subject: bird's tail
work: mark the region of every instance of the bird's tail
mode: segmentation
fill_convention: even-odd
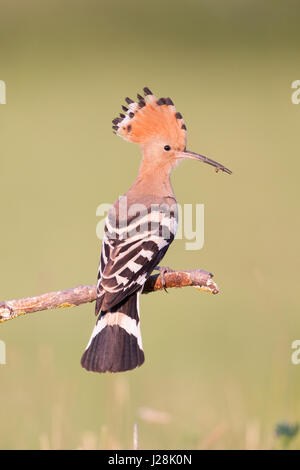
[[[135,292],[109,311],[100,313],[95,327],[93,331],[89,342],[81,360],[81,366],[89,371],[102,372],[119,372],[133,369],[143,364],[144,358],[140,328],[139,309],[139,300],[140,292]]]

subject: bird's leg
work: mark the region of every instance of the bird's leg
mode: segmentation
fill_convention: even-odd
[[[168,292],[165,286],[166,286],[165,281],[165,274],[169,272],[174,272],[174,270],[169,267],[156,266],[154,269],[160,271],[161,281],[163,288],[166,291],[164,292]]]

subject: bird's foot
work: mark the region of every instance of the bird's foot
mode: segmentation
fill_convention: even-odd
[[[174,272],[174,270],[169,267],[156,266],[155,269],[156,270],[160,271],[161,282],[164,290],[168,293],[167,289],[166,288],[165,278],[165,274],[169,272]]]

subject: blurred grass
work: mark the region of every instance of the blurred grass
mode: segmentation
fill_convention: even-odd
[[[10,299],[95,282],[100,246],[95,235],[97,205],[113,201],[133,183],[141,157],[138,148],[112,136],[110,123],[127,95],[132,96],[147,85],[159,96],[171,96],[188,125],[188,147],[216,159],[233,170],[233,176],[219,175],[197,163],[185,162],[174,172],[173,183],[179,203],[205,203],[205,246],[200,252],[185,251],[184,241],[175,240],[163,263],[176,268],[204,268],[213,272],[222,292],[215,297],[187,289],[142,297],[142,330],[147,362],[141,369],[124,375],[106,376],[87,374],[78,363],[95,320],[90,305],[68,310],[41,313],[1,325],[0,338],[7,343],[7,366],[0,366],[1,387],[0,432],[1,448],[131,448],[133,425],[138,422],[140,448],[269,448],[278,446],[273,430],[280,420],[300,421],[300,369],[290,363],[291,342],[300,336],[297,251],[299,236],[299,107],[291,104],[291,82],[299,78],[299,6],[298,2],[214,1],[159,2],[117,1],[0,1],[1,78],[7,84],[7,105],[0,106],[1,236],[0,299]],[[142,406],[170,414],[171,420],[165,424],[146,421],[138,416]],[[299,436],[292,443],[291,448],[300,448]]]

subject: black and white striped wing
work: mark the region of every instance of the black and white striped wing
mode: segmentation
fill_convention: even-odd
[[[172,217],[168,219],[163,215],[160,218],[160,222],[157,222],[157,213],[156,216],[156,222],[148,229],[137,233],[124,239],[120,239],[111,240],[107,237],[104,238],[100,264],[100,275],[98,285],[98,297],[96,313],[101,309],[105,311],[113,307],[134,292],[141,289],[153,270],[160,262],[174,238],[176,229],[176,219]],[[164,224],[168,226],[168,230],[164,231]],[[168,236],[162,234],[167,232]],[[130,234],[130,224],[128,227]]]
[[[102,276],[109,259],[110,260],[115,247],[115,240],[110,240],[107,236],[107,228],[105,225],[105,233],[103,239],[101,252],[100,257],[97,280],[97,297],[95,307],[95,315],[99,315],[98,314],[100,310],[104,292],[101,285]]]

